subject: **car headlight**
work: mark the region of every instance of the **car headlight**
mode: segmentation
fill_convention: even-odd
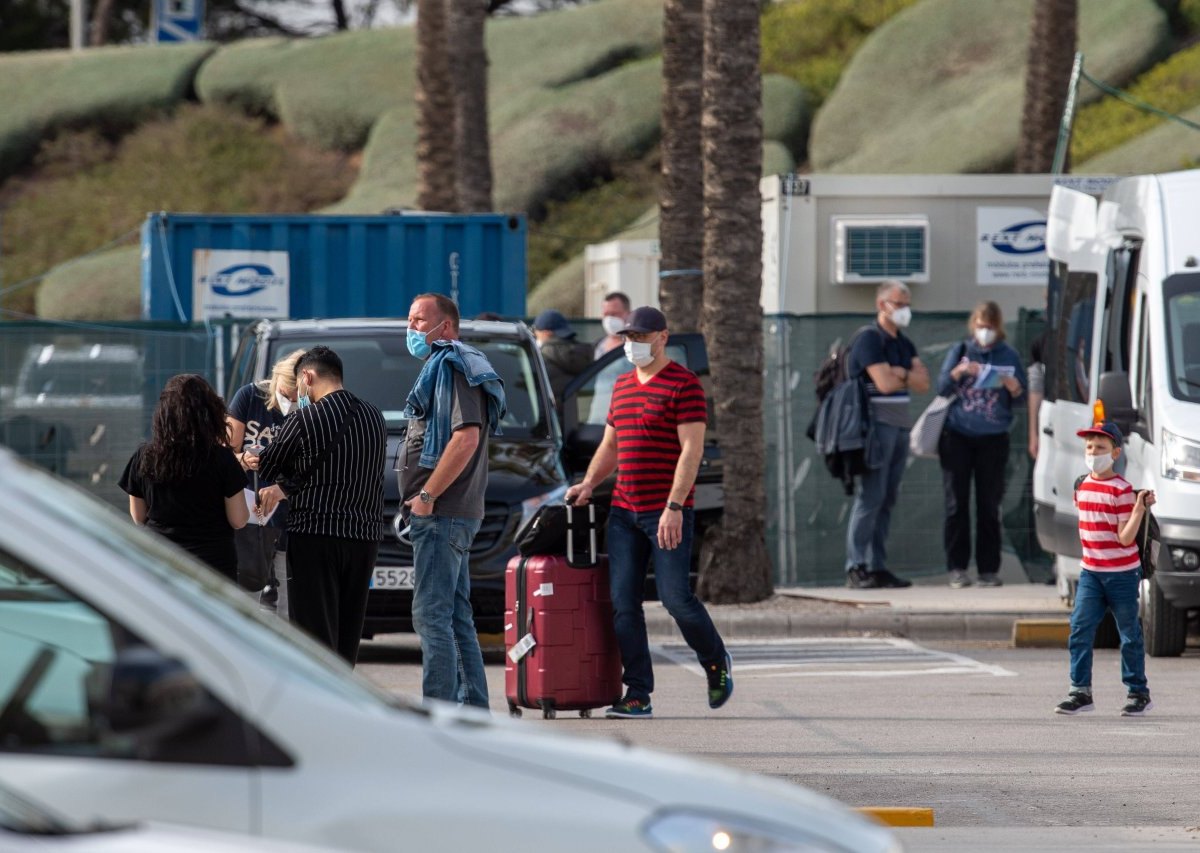
[[[562,501],[565,497],[568,487],[564,484],[549,491],[522,501],[521,505],[522,509],[521,519],[517,529],[519,531],[523,529],[533,517],[541,506],[548,504]]]
[[[840,853],[849,853],[853,849],[821,837],[817,837],[796,828],[773,825],[746,817],[720,816],[686,811],[668,810],[653,815],[643,827],[643,833],[651,848],[666,853],[710,853],[714,851],[728,851],[732,853]],[[887,849],[887,853],[900,853],[898,842]]]
[[[1200,444],[1174,434],[1163,428],[1162,433],[1162,474],[1166,478],[1200,482]]]

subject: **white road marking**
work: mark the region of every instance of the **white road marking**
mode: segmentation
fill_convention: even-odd
[[[869,678],[940,675],[986,675],[1009,678],[1018,674],[999,666],[987,664],[962,655],[925,648],[907,639],[893,638],[806,638],[781,640],[735,641],[726,644],[732,657],[735,675],[780,678],[862,677]],[[684,643],[669,643],[652,646],[653,653],[699,676],[705,675],[692,652]]]

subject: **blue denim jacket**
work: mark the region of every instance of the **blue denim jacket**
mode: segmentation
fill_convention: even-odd
[[[406,401],[403,418],[413,420],[428,420],[419,465],[424,468],[434,469],[450,438],[451,399],[454,381],[453,370],[461,371],[470,387],[482,386],[487,397],[489,434],[501,435],[500,422],[507,410],[503,381],[482,352],[460,341],[433,341],[433,352],[426,361]]]

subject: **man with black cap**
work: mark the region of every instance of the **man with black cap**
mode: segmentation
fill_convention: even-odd
[[[534,322],[534,335],[546,364],[549,380],[557,402],[561,405],[563,393],[570,380],[584,371],[593,363],[591,346],[576,340],[576,333],[561,312],[553,309],[546,309],[539,314]]]
[[[709,614],[691,590],[689,580],[694,519],[693,505],[694,483],[702,459],[707,415],[705,392],[695,374],[666,356],[668,333],[665,315],[651,307],[640,307],[631,313],[623,330],[625,356],[636,368],[619,377],[613,390],[604,437],[582,482],[569,488],[565,499],[578,505],[587,505],[596,486],[617,469],[607,531],[614,622],[624,670],[625,697],[605,712],[608,718],[650,718],[653,675],[643,610],[644,584],[649,561],[653,558],[658,595],[707,674],[709,708],[721,708],[733,692],[731,660]]]

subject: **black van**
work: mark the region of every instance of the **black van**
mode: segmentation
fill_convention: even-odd
[[[561,402],[554,399],[543,362],[531,332],[522,322],[462,321],[459,337],[484,352],[504,380],[509,412],[501,423],[502,433],[489,440],[490,468],[484,520],[472,546],[471,570],[472,600],[478,629],[488,633],[501,631],[504,611],[504,569],[515,550],[515,535],[542,504],[563,499],[568,483],[581,477],[602,437],[613,380],[630,367],[619,348],[609,353],[569,384]],[[242,385],[268,377],[273,363],[293,350],[323,344],[335,350],[343,361],[346,388],[377,406],[385,416],[389,432],[384,519],[389,534],[382,540],[368,603],[364,635],[412,631],[412,554],[398,536],[400,499],[394,465],[406,426],[400,414],[422,364],[406,350],[406,320],[370,319],[337,319],[333,320],[258,321],[245,332],[232,362],[228,387],[230,396]],[[719,516],[721,505],[719,455],[710,439],[696,488],[697,529],[695,559],[703,532]],[[707,358],[700,335],[677,335],[668,342],[668,355],[698,373],[707,386]],[[599,489],[596,497],[599,513],[606,511],[609,490]]]

